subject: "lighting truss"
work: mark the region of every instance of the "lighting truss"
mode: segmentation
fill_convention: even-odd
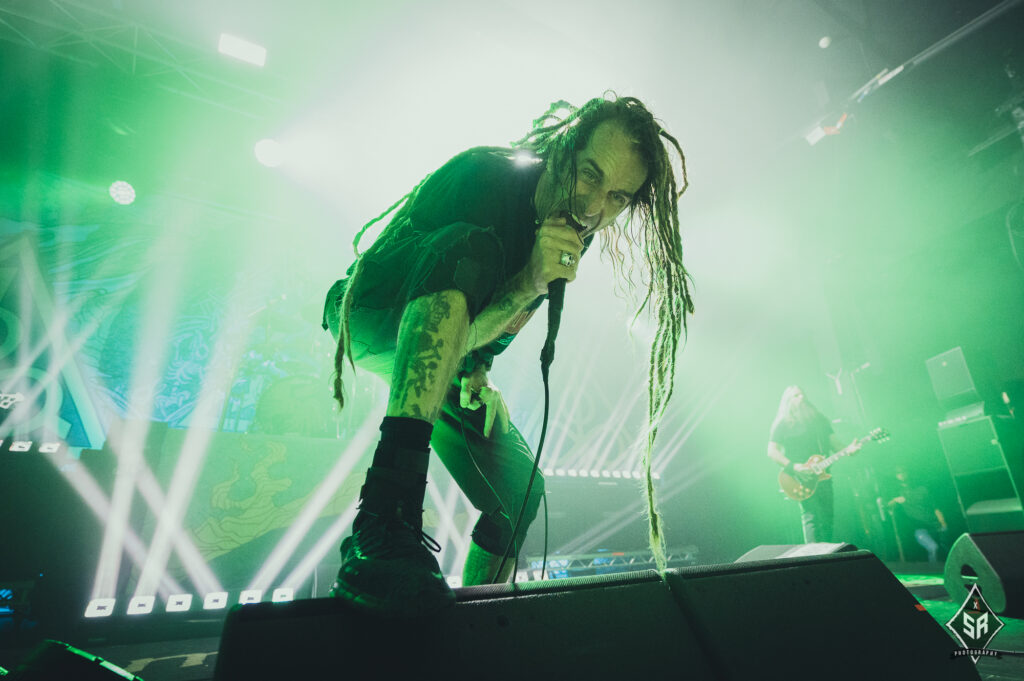
[[[260,112],[281,100],[267,93],[281,82],[265,72],[250,74],[225,62],[216,45],[199,46],[143,25],[126,15],[99,9],[79,0],[49,0],[36,2],[0,5],[0,40],[47,53],[66,60],[90,66],[112,68],[123,74],[148,81],[153,85],[175,94],[207,103],[255,119],[263,118]]]
[[[838,112],[831,111],[807,128],[803,135],[806,141],[812,146],[828,135],[837,134],[848,116],[850,110],[895,77],[922,64],[998,18],[1021,3],[1023,0],[1003,0],[996,5],[983,12],[965,24],[892,69],[885,68],[846,99],[841,105]],[[892,59],[885,49],[878,45],[859,24],[833,6],[829,0],[814,0],[817,4],[866,45],[876,51],[889,63]],[[823,120],[834,119],[839,116],[837,125],[824,125]]]

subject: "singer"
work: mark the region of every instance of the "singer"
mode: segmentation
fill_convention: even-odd
[[[323,325],[337,338],[335,397],[343,406],[342,374],[346,362],[380,375],[391,387],[380,441],[362,487],[352,534],[341,543],[341,566],[332,594],[384,616],[414,616],[435,611],[455,601],[432,553],[440,548],[422,529],[422,509],[430,449],[434,450],[481,516],[474,529],[463,573],[463,585],[507,581],[513,567],[511,560],[496,574],[509,542],[519,542],[536,514],[544,487],[542,477],[535,480],[518,537],[511,536],[534,460],[531,450],[513,425],[499,390],[487,379],[494,357],[504,350],[549,294],[575,279],[578,262],[598,233],[618,275],[624,264],[623,241],[642,270],[644,304],[655,308],[660,330],[651,355],[650,444],[672,389],[675,353],[692,305],[679,232],[676,202],[686,185],[685,159],[679,146],[638,99],[608,96],[576,108],[558,101],[534,123],[530,132],[510,147],[477,147],[457,155],[361,230],[354,245],[372,224],[392,215],[387,227],[328,292]],[[678,190],[669,150],[677,151],[683,178]],[[658,520],[651,497],[652,529]]]

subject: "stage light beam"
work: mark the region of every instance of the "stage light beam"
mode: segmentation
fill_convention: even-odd
[[[355,435],[324,480],[318,487],[311,498],[279,541],[269,556],[264,560],[260,570],[250,582],[249,588],[264,590],[268,588],[293,555],[299,544],[338,490],[363,455],[372,447],[378,430],[371,422],[367,422]]]
[[[331,550],[335,550],[340,542],[343,534],[348,530],[357,512],[358,500],[356,498],[322,535],[310,551],[281,582],[287,587],[297,589],[312,575],[318,565]]]
[[[181,525],[196,482],[202,469],[213,432],[209,425],[216,422],[220,407],[220,397],[227,394],[241,358],[234,351],[231,338],[225,333],[217,337],[209,364],[211,370],[206,377],[191,415],[191,424],[185,436],[178,458],[150,544],[149,553],[137,582],[135,596],[151,593],[165,570],[176,536],[184,531]],[[247,333],[252,323],[243,310],[239,308],[231,311],[224,320],[223,329],[238,329],[240,334]]]

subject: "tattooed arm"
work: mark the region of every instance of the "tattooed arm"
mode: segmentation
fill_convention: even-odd
[[[575,230],[567,226],[564,218],[548,218],[538,230],[528,264],[496,293],[491,304],[478,314],[470,326],[467,341],[467,352],[483,347],[507,330],[512,333],[518,332],[534,312],[525,310],[538,296],[545,294],[551,281],[561,278],[573,281],[576,275],[576,267],[583,249],[583,243]],[[563,251],[573,256],[573,265],[564,265],[559,262]]]
[[[486,346],[505,332],[517,333],[535,311],[526,309],[538,296],[521,284],[525,274],[521,272],[507,282],[499,291],[490,305],[480,312],[469,327],[466,350],[469,352]]]

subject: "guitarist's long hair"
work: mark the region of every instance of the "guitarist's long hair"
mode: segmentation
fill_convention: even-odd
[[[774,422],[773,427],[781,423],[786,423],[791,425],[808,423],[822,413],[807,399],[806,395],[799,386],[790,385],[783,392]],[[803,395],[803,400],[798,405],[794,402],[797,395]]]

